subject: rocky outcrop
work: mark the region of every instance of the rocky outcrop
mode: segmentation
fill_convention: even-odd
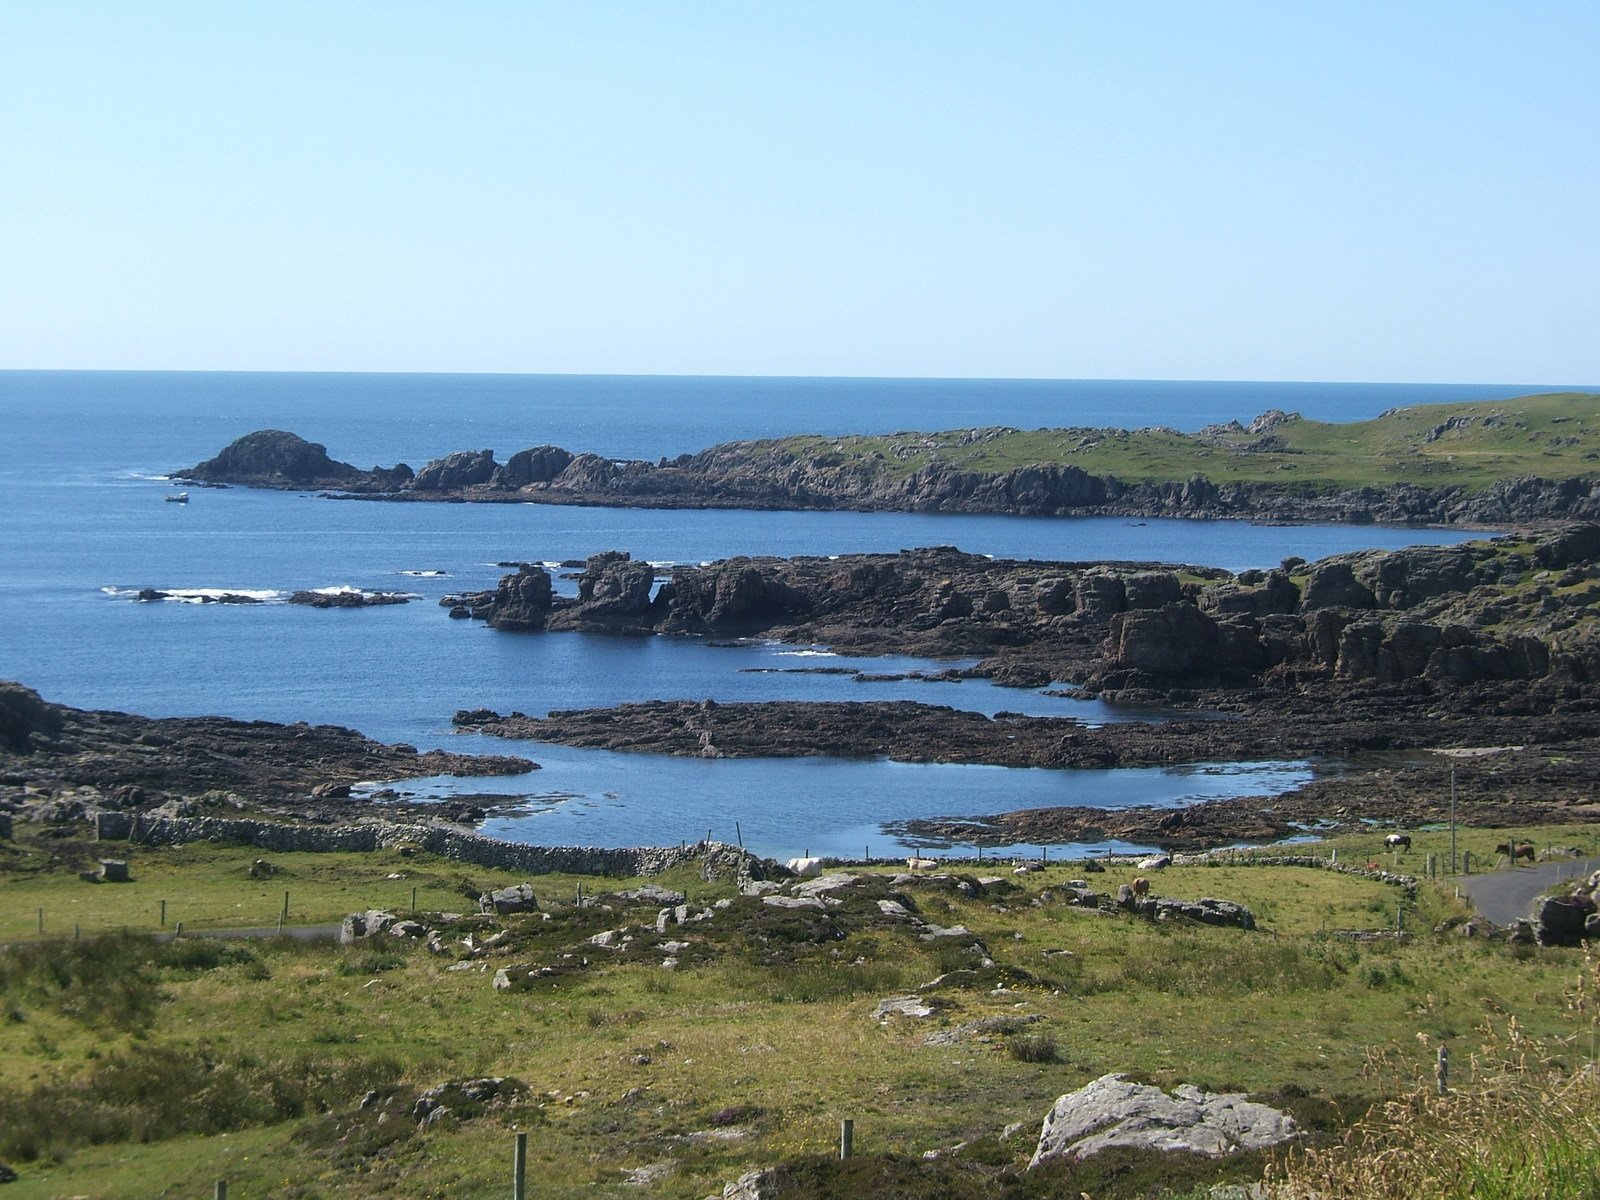
[[[1544,945],[1576,945],[1585,939],[1600,936],[1600,884],[1600,872],[1596,872],[1568,890],[1538,896],[1532,901],[1528,920],[1538,941]]]
[[[1298,688],[1311,679],[1400,683],[1417,680],[1445,689],[1496,681],[1548,679],[1600,686],[1600,549],[1587,559],[1600,529],[1581,525],[1528,543],[1511,539],[1334,556],[1309,566],[1233,575],[1212,569],[1154,570],[1149,565],[997,561],[945,547],[878,555],[783,559],[743,558],[676,568],[655,594],[655,569],[614,550],[587,560],[576,600],[550,596],[542,568],[524,567],[494,591],[444,599],[457,615],[485,618],[497,628],[773,637],[850,651],[986,658],[980,674],[1031,686],[1048,679],[1075,679],[1086,690],[1109,696],[1181,688]]]
[[[485,449],[477,452],[457,452],[430,462],[417,472],[410,486],[415,492],[457,492],[489,483],[496,476],[497,466],[492,450]]]
[[[410,482],[411,471],[403,465],[387,470],[362,471],[348,463],[331,460],[322,444],[309,442],[292,433],[278,430],[262,430],[244,436],[227,445],[218,455],[191,468],[173,473],[175,478],[204,482],[233,483],[259,487],[303,489],[344,488],[355,486],[399,488]]]
[[[549,484],[559,477],[573,461],[574,455],[563,449],[549,444],[516,452],[497,470],[489,481],[495,488],[520,489],[535,484]]]
[[[1181,1085],[1170,1094],[1154,1086],[1133,1083],[1116,1073],[1103,1076],[1078,1091],[1059,1097],[1045,1120],[1030,1168],[1055,1158],[1082,1159],[1113,1147],[1196,1153],[1213,1156],[1272,1147],[1296,1135],[1295,1121],[1285,1113],[1247,1099],[1243,1093],[1209,1093],[1191,1085]]]
[[[288,603],[322,609],[333,608],[349,609],[404,604],[414,598],[409,594],[383,591],[371,592],[353,588],[335,588],[331,589],[295,591],[289,598]]]
[[[503,577],[491,599],[473,608],[472,616],[486,616],[491,626],[497,629],[511,631],[528,631],[543,629],[553,604],[553,590],[550,575],[542,567],[525,564],[514,574]]]
[[[88,788],[108,807],[150,806],[168,798],[218,790],[261,801],[307,796],[320,785],[443,774],[468,776],[520,774],[537,768],[527,759],[505,756],[472,756],[379,743],[344,727],[238,721],[217,717],[152,719],[119,712],[90,712],[49,703],[19,684],[0,682],[0,764],[5,780],[45,793],[64,788]]]

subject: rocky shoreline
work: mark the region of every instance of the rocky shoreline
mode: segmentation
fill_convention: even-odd
[[[890,554],[738,559],[659,572],[616,551],[591,556],[577,574],[577,596],[558,596],[544,567],[522,563],[493,590],[445,598],[451,616],[517,636],[589,633],[773,639],[846,653],[977,659],[977,665],[925,676],[958,688],[965,677],[1036,689],[1069,680],[1068,693],[1147,710],[1155,716],[1091,727],[1067,719],[978,714],[932,703],[718,704],[684,698],[536,718],[477,710],[457,715],[457,726],[483,733],[623,751],[719,757],[824,754],[1062,769],[1294,760],[1319,763],[1316,780],[1291,795],[1219,802],[1184,810],[1050,810],[906,826],[921,835],[994,842],[1099,840],[1201,846],[1377,820],[1416,824],[1441,813],[1452,764],[1462,785],[1463,819],[1482,824],[1593,820],[1600,738],[1600,526],[1577,524],[1537,536],[1353,554],[1235,574],[1208,567],[996,560],[943,547]],[[15,684],[0,686],[0,782],[29,803],[74,791],[85,805],[133,809],[206,794],[227,794],[317,820],[340,816],[350,782],[438,774],[505,774],[534,769],[527,759],[455,755],[377,744],[348,729],[199,718],[162,720],[64,709]]]
[[[502,464],[491,450],[453,452],[414,471],[408,464],[364,470],[328,457],[325,447],[286,431],[263,430],[240,437],[210,460],[174,472],[172,477],[192,484],[322,491],[338,497],[427,502],[531,503],[613,507],[884,511],[1148,518],[1243,519],[1271,523],[1330,523],[1438,525],[1488,529],[1580,519],[1600,520],[1600,481],[1583,474],[1551,478],[1525,474],[1477,486],[1397,481],[1358,486],[1250,480],[1215,482],[1199,474],[1171,480],[1129,480],[1050,460],[996,471],[976,469],[936,459],[906,472],[887,459],[804,452],[784,442],[735,442],[669,460],[617,460],[547,445],[521,450]],[[1014,431],[971,430],[972,438]],[[1111,437],[1122,431],[1087,431]]]
[[[592,557],[580,574],[577,598],[557,597],[543,568],[522,566],[493,591],[445,599],[453,615],[509,632],[560,631],[762,637],[856,653],[980,657],[979,665],[939,678],[982,677],[1029,688],[1075,679],[1071,694],[1161,710],[1162,718],[1088,727],[1067,719],[980,714],[932,704],[663,701],[534,717],[477,710],[457,714],[457,726],[483,733],[622,751],[713,757],[833,755],[1068,769],[1299,759],[1323,764],[1314,783],[1287,797],[1218,802],[1186,810],[1042,810],[964,822],[913,823],[905,828],[922,835],[995,842],[1120,839],[1176,846],[1213,845],[1375,820],[1416,824],[1443,812],[1451,764],[1469,792],[1465,819],[1488,825],[1592,820],[1600,715],[1600,527],[1577,525],[1539,537],[1344,555],[1235,575],[1214,569],[992,560],[947,548],[834,558],[746,559],[675,569],[667,580],[618,551]]]
[[[0,808],[38,819],[78,820],[96,810],[143,811],[174,802],[180,806],[211,800],[230,808],[244,806],[324,819],[351,811],[350,788],[355,782],[441,775],[480,776],[519,775],[538,768],[531,760],[514,756],[477,756],[380,743],[344,727],[240,721],[217,717],[158,719],[111,711],[87,711],[45,701],[37,693],[17,683],[0,681]]]

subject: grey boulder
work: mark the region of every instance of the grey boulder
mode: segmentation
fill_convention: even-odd
[[[1105,1075],[1075,1092],[1060,1097],[1046,1117],[1030,1167],[1057,1157],[1081,1159],[1117,1145],[1162,1151],[1184,1151],[1214,1156],[1269,1147],[1293,1137],[1297,1129],[1289,1115],[1235,1093],[1206,1093],[1191,1085],[1178,1086],[1170,1095],[1158,1087],[1128,1082],[1119,1073]]]

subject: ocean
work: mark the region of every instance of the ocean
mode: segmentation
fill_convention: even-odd
[[[980,682],[856,684],[847,676],[773,672],[770,668],[829,661],[826,647],[710,646],[694,640],[499,633],[445,616],[440,595],[492,586],[506,560],[562,561],[616,548],[658,563],[695,563],[741,554],[838,554],[946,544],[999,557],[1181,561],[1239,569],[1360,548],[1461,541],[1465,533],[1360,527],[867,513],[788,513],[345,502],[250,489],[192,490],[189,505],[164,504],[168,472],[196,463],[252,429],[288,428],[359,466],[421,463],[454,450],[492,448],[500,457],[543,442],[624,459],[670,456],[730,440],[804,432],[861,433],[988,426],[1163,425],[1186,430],[1279,408],[1326,420],[1361,420],[1393,407],[1566,389],[1516,385],[1425,385],[0,371],[0,673],[62,703],[164,716],[201,714],[347,725],[382,740],[533,757],[544,769],[523,778],[405,784],[424,797],[474,791],[517,794],[520,807],[485,826],[494,835],[549,844],[626,845],[736,836],[763,854],[889,854],[911,846],[881,831],[887,820],[1054,804],[1181,804],[1209,796],[1278,792],[1308,778],[1308,763],[1216,764],[1175,770],[1071,772],[814,759],[700,762],[522,744],[453,733],[449,718],[461,707],[537,712],[649,699],[916,699],[986,712],[1009,710],[1105,722],[1133,714]],[[295,589],[343,586],[413,593],[413,604],[360,610],[318,610],[281,603]],[[256,592],[263,604],[141,603],[131,597],[146,586],[199,598],[208,589]],[[872,671],[928,667],[923,661],[870,660]]]

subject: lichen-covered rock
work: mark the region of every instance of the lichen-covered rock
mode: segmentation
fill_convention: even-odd
[[[369,910],[365,912],[347,914],[342,920],[339,941],[344,944],[349,944],[355,941],[376,936],[388,930],[395,924],[396,918],[392,913],[380,910]]]
[[[1115,1072],[1099,1078],[1078,1091],[1060,1097],[1046,1117],[1030,1167],[1058,1157],[1081,1159],[1115,1146],[1164,1151],[1183,1151],[1215,1156],[1270,1147],[1291,1138],[1297,1132],[1293,1118],[1266,1105],[1248,1101],[1242,1093],[1208,1093],[1190,1085],[1182,1085],[1169,1094],[1156,1087],[1129,1082]]]
[[[1535,898],[1531,906],[1530,917],[1536,928],[1538,941],[1545,945],[1574,945],[1586,935],[1586,919],[1596,911],[1596,902],[1586,893],[1579,892],[1572,895],[1543,895]]]

